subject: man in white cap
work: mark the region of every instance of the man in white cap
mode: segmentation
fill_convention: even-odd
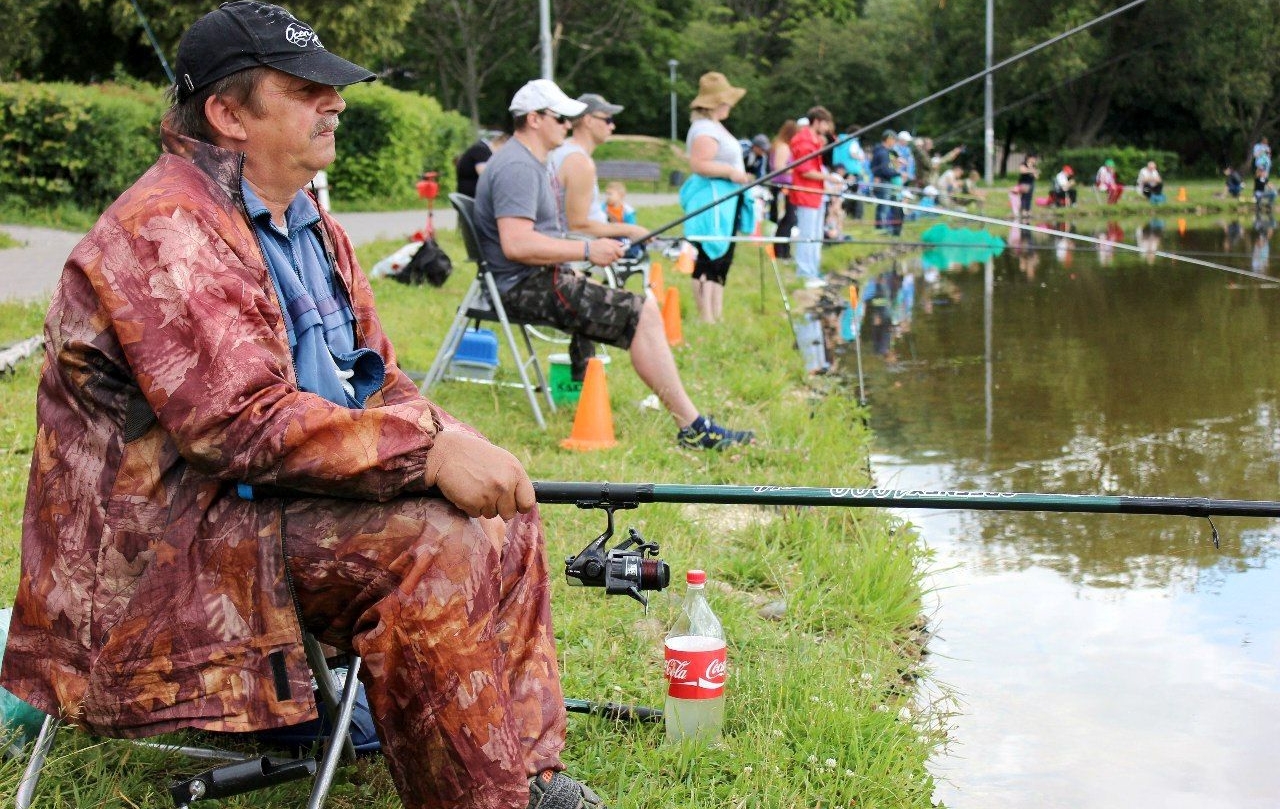
[[[913,137],[909,131],[904,130],[897,133],[894,151],[900,158],[900,165],[899,172],[905,184],[912,184],[916,178],[916,162],[912,147]]]
[[[237,0],[196,20],[178,44],[173,102],[162,124],[164,154],[102,216],[66,262],[48,313],[46,356],[36,400],[38,430],[23,522],[21,579],[4,657],[3,686],[35,707],[100,735],[134,737],[179,730],[249,731],[295,725],[317,716],[302,631],[365,658],[361,680],[402,805],[410,809],[579,809],[600,799],[560,771],[566,721],[551,620],[546,550],[532,485],[518,460],[422,397],[401,368],[375,311],[372,291],[343,229],[302,189],[334,160],[343,87],[375,75],[325,49],[313,30],[277,5]]]
[[[753,442],[753,432],[728,429],[699,412],[686,392],[678,372],[656,301],[652,297],[610,288],[566,267],[569,262],[586,261],[602,267],[620,259],[625,249],[620,241],[606,236],[585,241],[566,238],[547,165],[548,154],[565,141],[569,121],[586,114],[588,104],[569,98],[553,81],[542,79],[527,82],[515,95],[509,107],[515,131],[510,142],[490,162],[479,183],[475,205],[477,236],[509,316],[524,322],[549,325],[575,335],[574,345],[581,347],[585,341],[600,342],[628,350],[635,371],[677,421],[677,445],[690,449],[721,449]]]

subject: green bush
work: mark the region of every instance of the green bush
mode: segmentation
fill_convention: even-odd
[[[1117,177],[1122,184],[1134,185],[1139,170],[1154,159],[1163,178],[1167,181],[1179,173],[1179,158],[1176,152],[1154,149],[1144,149],[1136,147],[1112,147],[1096,146],[1064,149],[1059,152],[1053,165],[1054,169],[1063,164],[1072,165],[1081,182],[1091,182],[1097,169],[1108,159],[1114,160]]]
[[[165,106],[161,92],[109,84],[90,86],[58,84],[0,83],[0,194],[33,206],[52,206],[68,202],[91,208],[102,207],[122,191],[154,160],[158,152],[158,119]]]
[[[87,86],[68,84],[0,83],[0,199],[16,208],[51,208],[69,203],[87,210],[101,210],[141,175],[159,154],[159,121],[167,105],[162,89],[109,83]],[[367,202],[412,206],[419,204],[415,184],[424,170],[440,171],[442,192],[453,189],[452,159],[466,147],[473,134],[468,120],[457,114],[444,111],[434,99],[377,85],[360,85],[343,90],[349,104],[338,137],[338,158],[328,175],[335,199],[345,206]]]
[[[470,122],[458,113],[444,111],[434,98],[397,90],[384,85],[374,84],[350,86],[343,91],[349,107],[342,115],[337,142],[338,157],[329,173],[332,195],[344,205],[374,200],[407,205],[419,205],[415,184],[424,170],[439,171],[442,195],[452,190],[454,181],[453,159],[466,148],[474,135]]]

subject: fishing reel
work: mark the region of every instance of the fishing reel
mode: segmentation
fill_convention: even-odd
[[[630,528],[626,539],[616,546],[606,550],[606,544],[614,535],[614,511],[618,508],[635,508],[636,503],[618,504],[592,500],[578,502],[579,508],[602,508],[607,514],[606,530],[577,554],[566,559],[565,570],[568,583],[573,586],[605,587],[606,595],[628,595],[647,607],[648,601],[641,591],[664,590],[670,583],[670,570],[668,564],[659,558],[659,544],[645,540],[635,528]]]

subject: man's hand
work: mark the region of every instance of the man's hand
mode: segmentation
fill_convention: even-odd
[[[624,255],[626,248],[617,240],[613,238],[601,238],[588,241],[588,260],[595,266],[607,266],[617,261]]]
[[[424,480],[427,486],[438,488],[442,495],[470,517],[499,517],[508,521],[518,513],[527,513],[535,506],[536,500],[531,481],[519,461],[509,452],[469,433],[458,431],[444,430],[437,433],[433,447],[429,450]]]

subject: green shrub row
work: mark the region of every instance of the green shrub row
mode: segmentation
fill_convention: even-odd
[[[53,206],[69,201],[84,207],[100,207],[126,188],[155,158],[158,151],[158,119],[164,108],[162,94],[118,85],[83,86],[67,84],[4,83],[0,85],[0,196],[14,197],[29,206]]]
[[[329,173],[330,193],[344,205],[376,200],[405,205],[420,204],[415,186],[423,171],[438,171],[441,196],[454,188],[453,162],[475,136],[469,120],[454,112],[443,110],[436,99],[375,84],[349,86],[342,92],[349,106],[342,116],[337,138],[338,157]]]
[[[0,83],[0,198],[28,207],[51,207],[68,203],[88,209],[101,209],[128,187],[155,159],[159,151],[159,120],[167,106],[162,89],[109,84],[86,86],[66,84]],[[455,113],[444,111],[434,99],[377,85],[347,88],[344,92],[350,106],[341,119],[337,159],[328,174],[332,197],[346,206],[374,200],[401,205],[418,205],[416,182],[424,170],[440,171],[443,192],[453,189],[452,159],[465,148],[473,134],[468,120]]]
[[[1134,185],[1139,170],[1153,159],[1166,182],[1179,172],[1179,158],[1176,152],[1127,146],[1123,147],[1094,146],[1063,149],[1057,155],[1053,165],[1054,171],[1063,164],[1073,165],[1078,182],[1091,182],[1098,168],[1108,159],[1114,160],[1118,180],[1124,185]]]

